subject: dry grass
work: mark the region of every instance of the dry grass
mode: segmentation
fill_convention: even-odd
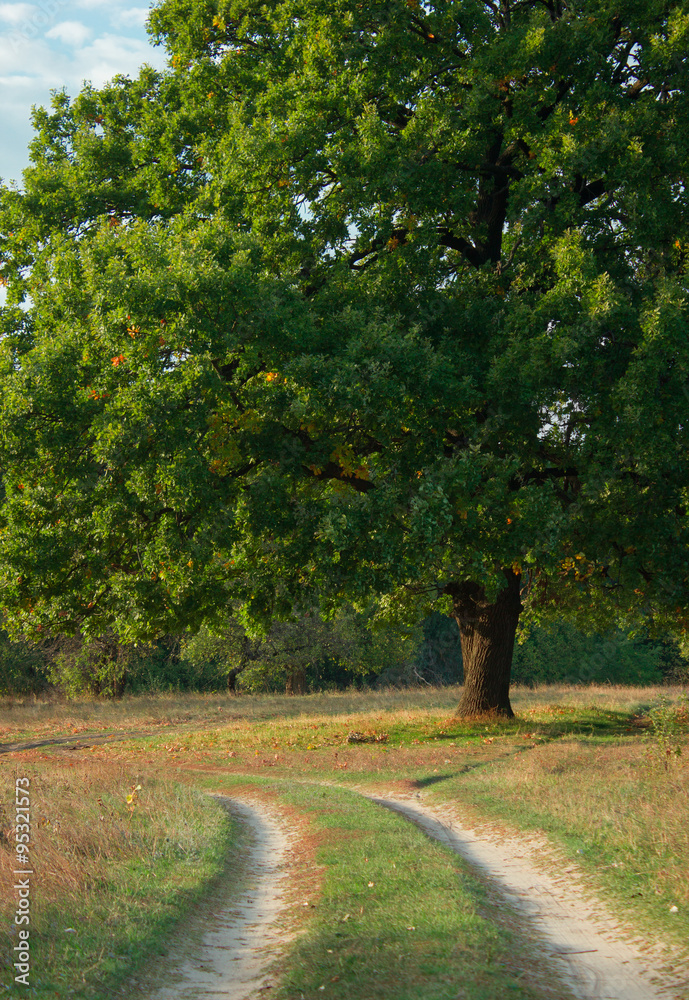
[[[451,716],[463,690],[456,686],[440,688],[428,687],[402,690],[360,691],[354,689],[295,697],[283,695],[171,694],[129,697],[116,701],[92,700],[62,701],[34,699],[0,699],[0,741],[8,742],[31,737],[45,738],[111,731],[135,732],[152,731],[167,727],[188,730],[211,727],[230,722],[254,723],[274,719],[292,719],[296,722],[347,721],[352,717],[377,716],[398,719],[406,714],[422,712],[437,718]],[[631,712],[644,708],[664,695],[672,701],[677,700],[683,689],[679,687],[545,686],[536,689],[514,687],[511,702],[518,716],[525,716],[547,706],[558,705],[576,708],[595,707],[600,710]]]
[[[677,703],[687,691],[687,687],[679,685],[661,685],[642,687],[611,685],[543,685],[535,688],[521,687],[514,688],[511,697],[513,708],[518,715],[524,716],[531,712],[536,712],[540,709],[561,706],[583,709],[589,708],[604,711],[630,713],[644,711],[651,705],[664,698],[670,703]]]
[[[9,741],[24,736],[54,736],[96,731],[154,729],[167,726],[197,728],[226,721],[243,720],[249,723],[274,718],[314,718],[384,710],[395,711],[426,709],[448,712],[459,701],[460,687],[403,690],[329,692],[296,697],[284,695],[166,694],[126,697],[116,701],[89,699],[66,701],[29,698],[0,699],[0,740]]]
[[[14,889],[14,789],[15,775],[30,777],[31,819],[31,920],[32,984],[41,996],[90,996],[94,984],[119,980],[135,966],[221,864],[227,838],[227,819],[221,808],[195,791],[168,781],[149,780],[131,767],[79,760],[70,765],[51,762],[49,768],[16,762],[14,770],[7,766],[0,776],[0,912],[3,928],[12,929],[16,902]],[[5,930],[0,968],[6,965],[12,944]],[[5,968],[7,983],[12,979],[9,966]]]

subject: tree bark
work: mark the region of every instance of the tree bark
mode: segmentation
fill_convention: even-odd
[[[488,603],[484,587],[472,582],[448,585],[446,592],[451,596],[453,604],[452,615],[459,625],[464,671],[464,689],[455,714],[460,717],[495,716],[510,717],[514,716],[509,697],[510,677],[516,630],[522,607],[520,599],[520,575],[509,569],[504,569],[507,586],[498,594],[494,603]]]

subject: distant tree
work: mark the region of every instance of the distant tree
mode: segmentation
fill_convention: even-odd
[[[461,634],[455,620],[449,616],[434,612],[423,623],[423,640],[417,653],[412,660],[413,668],[419,679],[431,684],[460,684],[463,679],[463,669],[461,647]]]
[[[79,635],[58,638],[46,644],[47,664],[47,673],[51,683],[69,697],[88,695],[111,697],[120,697],[124,692],[128,678],[128,669],[137,652],[134,647],[120,643],[114,632],[110,631],[86,641]]]
[[[190,671],[179,655],[179,639],[174,636],[163,636],[154,642],[123,643],[111,629],[96,637],[77,634],[69,636],[61,635],[41,642],[39,648],[43,658],[43,672],[53,688],[69,698],[89,696],[104,698],[118,698],[125,694],[165,690],[202,690],[219,686],[209,671]]]
[[[101,632],[114,626],[123,640],[216,624],[230,600],[264,623],[378,594],[401,607],[416,594],[415,615],[437,606],[459,623],[465,682],[459,714],[510,713],[509,684],[515,633],[523,604],[609,618],[651,611],[686,627],[689,331],[687,176],[689,130],[686,0],[517,0],[447,2],[322,0],[162,0],[150,13],[151,32],[168,47],[169,68],[55,100],[35,116],[36,134],[23,190],[3,190],[0,209],[0,263],[9,303],[2,313],[0,461],[7,492],[2,508],[1,599],[17,630]]]
[[[26,641],[13,641],[5,630],[0,629],[0,696],[33,695],[44,693],[50,686],[46,671],[45,655],[39,647]]]
[[[371,615],[362,614],[345,607],[331,619],[325,619],[315,611],[306,612],[289,620],[273,622],[263,637],[250,637],[237,618],[229,618],[222,629],[214,633],[204,628],[183,643],[181,654],[195,664],[210,662],[228,676],[228,688],[234,692],[238,683],[246,690],[260,690],[281,687],[289,694],[306,694],[309,674],[327,672],[327,663],[341,667],[351,683],[358,677],[377,674],[390,664],[412,654],[419,642],[415,630],[370,629]]]
[[[594,683],[605,684],[638,685],[660,684],[677,679],[677,671],[681,671],[683,663],[677,644],[670,639],[630,639],[625,633],[613,630],[603,634],[585,635],[570,624],[562,622],[533,629],[524,643],[516,648],[512,675],[516,682],[530,686],[555,683],[581,685]]]
[[[226,679],[227,690],[233,693],[236,691],[237,678],[256,657],[261,644],[260,640],[252,641],[239,621],[229,616],[224,622],[222,628],[212,631],[205,625],[196,633],[183,638],[181,648],[181,655],[196,667],[210,667]]]

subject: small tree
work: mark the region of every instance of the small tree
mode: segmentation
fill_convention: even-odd
[[[202,627],[199,632],[184,639],[181,648],[181,655],[197,667],[212,666],[227,678],[227,690],[232,693],[236,692],[237,678],[256,657],[260,646],[260,640],[252,642],[239,621],[229,616],[225,621],[222,628],[212,631],[207,627]]]
[[[213,662],[228,675],[228,687],[234,692],[239,675],[242,687],[254,690],[283,685],[287,694],[305,694],[309,669],[330,661],[341,666],[352,681],[356,678],[379,672],[389,665],[414,652],[419,638],[413,629],[396,629],[388,624],[372,630],[372,612],[358,613],[345,606],[332,619],[325,619],[313,609],[286,621],[273,622],[264,635],[251,637],[237,618],[228,619],[223,628],[213,634],[206,627],[183,643],[182,654],[193,663]]]

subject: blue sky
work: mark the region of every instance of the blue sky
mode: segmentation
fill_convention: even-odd
[[[49,105],[51,90],[65,88],[72,95],[77,93],[86,79],[98,86],[118,74],[136,75],[139,66],[145,62],[160,68],[164,65],[164,51],[149,44],[144,25],[149,7],[146,3],[135,4],[137,0],[36,0],[35,3],[0,3],[0,179],[21,181],[21,171],[28,163],[27,147],[32,137],[30,110],[32,105]]]

